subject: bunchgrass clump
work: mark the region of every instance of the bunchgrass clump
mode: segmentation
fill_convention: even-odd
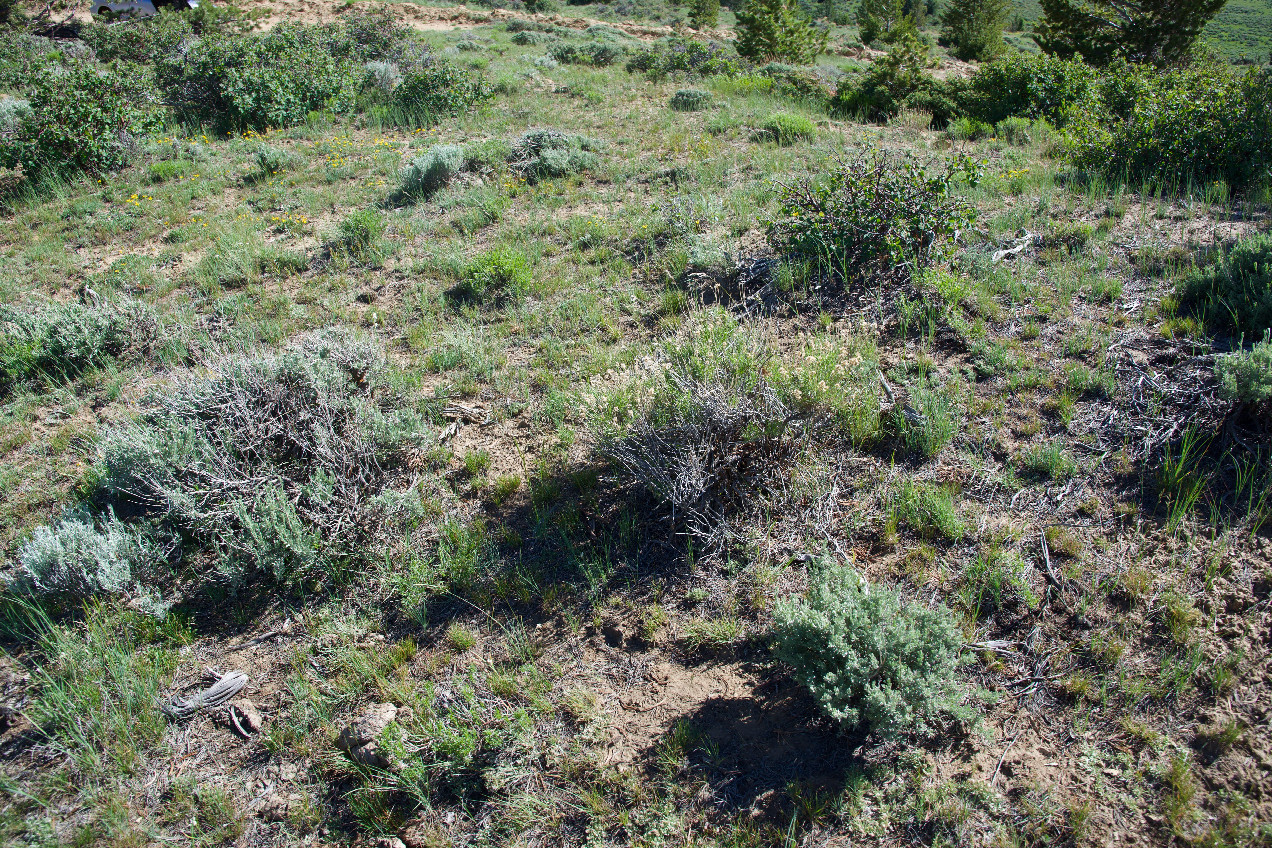
[[[967,526],[955,502],[953,493],[949,489],[925,483],[916,483],[906,480],[893,498],[891,509],[895,522],[911,527],[919,536],[928,539],[940,539],[951,542],[959,541],[967,534]]]
[[[787,146],[797,142],[812,139],[815,129],[812,121],[805,117],[788,113],[776,113],[766,118],[757,131],[760,138],[776,142],[780,145]]]
[[[382,240],[386,230],[384,215],[376,209],[368,208],[350,213],[340,222],[335,240],[332,245],[332,253],[366,264],[372,264],[379,260],[382,247]]]
[[[957,678],[962,637],[949,611],[902,600],[899,594],[880,585],[870,585],[852,567],[822,560],[810,569],[807,597],[780,600],[775,607],[775,656],[792,667],[796,679],[807,687],[826,715],[848,726],[859,727],[887,737],[929,733],[942,718],[972,719],[974,712],[963,704],[964,694]]]

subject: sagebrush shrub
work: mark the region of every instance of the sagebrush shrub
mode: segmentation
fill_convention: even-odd
[[[341,557],[355,553],[367,526],[371,503],[421,424],[410,409],[384,410],[393,404],[386,382],[387,366],[381,348],[355,333],[330,330],[307,334],[278,352],[227,357],[207,376],[190,378],[170,391],[152,393],[136,420],[104,429],[98,441],[98,473],[103,496],[151,510],[155,518],[173,523],[188,539],[219,554],[217,568],[225,578],[238,583],[255,573],[285,583],[324,577]]]
[[[524,46],[537,46],[551,43],[557,40],[555,36],[545,32],[529,30],[525,30],[516,33],[511,39],[512,43]]]
[[[103,366],[117,360],[144,355],[158,340],[159,323],[152,310],[134,301],[120,300],[88,305],[78,303],[54,304],[33,308],[0,306],[0,392],[14,383],[29,380],[60,381],[76,377],[90,369]]]
[[[20,550],[21,569],[18,584],[29,591],[55,595],[66,601],[83,600],[99,594],[122,594],[133,590],[136,578],[156,560],[157,555],[140,535],[109,514],[101,523],[100,530],[87,512],[73,509],[52,524],[38,527]]]
[[[1176,284],[1176,292],[1181,304],[1199,314],[1208,324],[1217,329],[1224,329],[1258,339],[1272,326],[1272,235],[1260,234],[1241,241],[1212,265],[1187,272]]]
[[[554,129],[533,129],[524,133],[514,145],[509,158],[510,167],[529,182],[534,183],[544,179],[568,176],[595,167],[598,161],[594,151],[598,146],[596,142],[578,135],[566,134]]]
[[[1220,394],[1226,399],[1235,403],[1251,405],[1264,404],[1272,412],[1272,331],[1268,331],[1261,342],[1256,343],[1250,351],[1241,351],[1216,358],[1215,371],[1219,382]]]
[[[681,89],[676,91],[669,103],[670,108],[679,111],[699,111],[708,107],[712,100],[712,95],[708,92],[698,89]]]
[[[405,196],[427,198],[444,187],[463,169],[465,161],[464,148],[457,145],[444,144],[435,146],[411,160],[400,172],[400,190]]]
[[[778,600],[775,609],[775,656],[792,667],[796,679],[806,686],[825,713],[848,726],[861,727],[886,736],[931,732],[934,722],[943,716],[970,719],[973,712],[963,704],[963,693],[957,677],[962,639],[949,611],[902,600],[895,591],[869,583],[851,567],[823,560],[810,569],[807,597]]]
[[[976,165],[966,156],[956,156],[932,167],[909,156],[880,153],[858,154],[837,164],[823,179],[808,178],[781,188],[778,217],[768,226],[768,241],[775,249],[845,283],[901,281],[943,259],[951,248],[954,234],[974,221],[974,209],[952,191],[958,181],[974,183],[980,177]]]
[[[790,411],[764,373],[764,364],[771,355],[757,336],[726,313],[710,311],[689,323],[682,337],[668,342],[663,348],[664,368],[649,381],[630,386],[628,392],[610,400],[599,412],[596,426],[604,455],[621,469],[626,480],[643,488],[671,509],[671,520],[712,549],[729,541],[728,517],[749,507],[772,473],[791,456],[794,442],[786,437]]]
[[[365,64],[366,78],[365,85],[386,96],[392,93],[395,88],[401,83],[403,76],[401,69],[396,63],[389,61],[370,61]]]

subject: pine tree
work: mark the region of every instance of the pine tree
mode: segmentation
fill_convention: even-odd
[[[907,34],[917,35],[925,20],[926,4],[923,0],[862,0],[857,12],[857,21],[862,42],[869,43],[878,40],[891,43]]]
[[[967,61],[992,59],[1004,49],[1003,33],[1012,5],[1010,0],[952,0],[942,17],[942,40],[952,45],[957,58]]]
[[[689,12],[689,19],[692,26],[696,29],[712,29],[717,26],[720,8],[720,0],[691,0]]]
[[[828,33],[811,25],[799,10],[798,0],[750,0],[736,15],[740,34],[735,46],[739,54],[750,59],[780,61],[802,64],[810,63],[826,48]]]
[[[1044,16],[1033,37],[1045,52],[1064,58],[1079,56],[1091,64],[1104,65],[1119,57],[1132,61],[1164,65],[1176,63],[1185,58],[1204,27],[1225,6],[1226,0],[1040,0]]]

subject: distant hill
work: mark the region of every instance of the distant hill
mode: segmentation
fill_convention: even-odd
[[[1237,59],[1243,55],[1255,61],[1267,61],[1272,50],[1272,0],[1228,0],[1227,5],[1207,27],[1203,36],[1214,50],[1226,58]],[[1042,14],[1038,0],[1017,0],[1016,5],[1027,26],[1041,18]]]

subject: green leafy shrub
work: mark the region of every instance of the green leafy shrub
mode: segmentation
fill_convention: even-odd
[[[354,555],[370,521],[371,501],[419,424],[407,409],[385,414],[378,403],[390,403],[383,352],[373,343],[349,332],[326,331],[307,334],[278,352],[229,357],[207,376],[189,379],[167,392],[153,394],[136,420],[105,429],[98,441],[100,487],[105,497],[149,509],[156,520],[169,521],[191,541],[219,553],[215,564],[221,576],[236,584],[256,573],[286,583],[326,577],[343,558]]]
[[[424,125],[433,123],[443,116],[461,113],[490,99],[494,92],[488,82],[478,73],[437,62],[404,74],[403,79],[391,96],[391,104],[399,113],[402,122]]]
[[[1218,379],[1221,396],[1232,402],[1249,405],[1263,405],[1272,411],[1272,331],[1267,331],[1261,342],[1257,342],[1250,351],[1242,351],[1217,357],[1214,370]]]
[[[758,132],[760,137],[774,141],[781,145],[786,146],[802,140],[810,140],[814,133],[814,126],[810,120],[804,117],[787,113],[777,113],[765,119]]]
[[[116,361],[144,355],[158,341],[159,329],[157,319],[149,308],[129,300],[87,306],[77,303],[53,304],[32,310],[0,305],[0,390],[7,390],[13,383],[36,379],[53,382],[74,378],[88,370]]]
[[[720,44],[675,36],[671,36],[633,53],[626,64],[628,72],[643,72],[653,79],[660,79],[673,72],[682,72],[691,76],[709,76],[714,75],[735,76],[743,72],[744,66],[735,53]]]
[[[596,142],[578,135],[566,134],[554,129],[533,129],[524,133],[515,144],[509,158],[510,168],[532,184],[545,179],[564,177],[590,169],[596,166],[598,160],[594,152],[598,147]]]
[[[68,602],[81,601],[97,595],[124,594],[136,591],[137,579],[159,560],[158,554],[138,532],[119,521],[111,513],[102,522],[99,530],[89,513],[82,510],[71,510],[52,524],[38,527],[20,550],[21,569],[17,586],[24,591],[51,595]]]
[[[116,72],[106,71],[86,62],[71,62],[59,73],[38,74],[29,81],[29,110],[19,115],[15,131],[0,139],[0,167],[19,168],[29,177],[38,178],[48,174],[101,173],[127,165],[135,155],[138,137],[162,127],[162,112],[148,90],[146,74],[122,67]]]
[[[529,290],[533,282],[532,266],[524,254],[510,247],[496,247],[476,258],[465,270],[456,292],[464,297],[476,300],[497,300],[523,297]]]
[[[943,715],[969,720],[974,713],[962,704],[963,694],[957,678],[962,639],[950,613],[942,608],[932,609],[919,603],[902,601],[896,592],[869,583],[850,567],[824,561],[810,569],[810,585],[807,597],[779,600],[775,609],[775,656],[792,667],[796,679],[808,688],[826,715],[849,726],[861,727],[885,736],[928,733]]]
[[[708,107],[712,100],[712,95],[708,92],[698,89],[681,89],[676,91],[669,103],[670,108],[679,111],[699,111]]]
[[[736,14],[739,35],[735,46],[739,55],[750,59],[785,61],[797,64],[809,64],[826,49],[829,32],[817,28],[808,22],[797,0],[749,0]]]
[[[1067,127],[1071,140],[1071,158],[1078,166],[1119,179],[1146,181],[1171,189],[1185,188],[1190,184],[1221,180],[1234,188],[1267,183],[1272,176],[1272,73],[1255,67],[1240,73],[1217,63],[1201,63],[1168,71],[1122,65],[1108,70],[1117,84],[1103,87],[1100,108],[1087,109]]]
[[[335,57],[316,42],[315,34],[303,27],[283,25],[266,33],[237,36],[212,35],[197,40],[183,52],[156,59],[156,78],[179,119],[211,124],[220,129],[263,129],[301,124],[314,111],[340,112],[350,107],[362,80],[359,63],[348,57]]]
[[[911,275],[942,260],[950,250],[955,232],[970,225],[975,215],[969,204],[951,194],[957,180],[977,181],[980,174],[968,157],[953,157],[934,169],[909,156],[878,153],[860,154],[836,164],[823,179],[807,178],[781,189],[778,217],[768,226],[768,240],[775,250],[846,282],[907,281]]]
[[[1258,338],[1272,326],[1272,235],[1261,234],[1241,241],[1212,265],[1187,272],[1177,283],[1176,290],[1180,303],[1200,316],[1211,326]]]
[[[463,169],[465,161],[465,149],[457,145],[441,144],[433,147],[410,161],[400,172],[400,191],[405,196],[427,198],[444,187]]]
[[[167,9],[161,9],[159,15],[130,22],[126,25],[116,25],[94,22],[82,28],[79,35],[82,40],[91,47],[99,60],[105,62],[120,60],[133,62],[152,63],[179,50],[183,43],[194,38],[194,30],[189,17]]]
[[[1095,96],[1099,76],[1097,71],[1079,61],[1065,60],[1043,55],[1018,55],[999,59],[979,67],[968,82],[966,91],[961,94],[961,113],[992,125],[1009,117],[1044,118],[1054,126],[1061,127]]]

